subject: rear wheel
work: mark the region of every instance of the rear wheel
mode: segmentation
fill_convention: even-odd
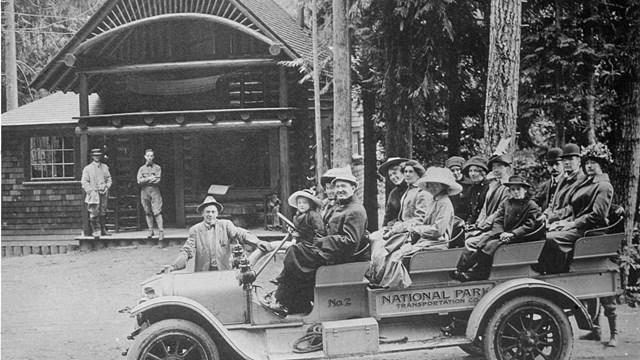
[[[199,326],[189,321],[178,319],[168,319],[153,324],[139,334],[135,339],[128,352],[127,360],[219,360],[219,355],[217,347],[206,331]]]
[[[506,360],[516,359],[531,360],[535,359],[554,360],[569,360],[573,345],[573,335],[571,325],[563,310],[552,302],[543,298],[531,296],[513,298],[497,309],[487,325],[484,338],[484,352],[487,359]]]

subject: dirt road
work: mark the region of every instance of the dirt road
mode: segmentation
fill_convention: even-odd
[[[133,320],[126,315],[117,313],[123,307],[134,304],[139,295],[139,283],[153,274],[165,264],[173,260],[178,251],[177,247],[162,249],[145,246],[138,248],[118,248],[47,256],[35,255],[2,259],[1,355],[3,359],[19,360],[34,359],[93,359],[122,360],[120,353],[130,342],[126,338],[133,326]],[[600,342],[576,341],[573,359],[637,359],[640,352],[640,309],[619,306],[621,345],[617,348],[605,348]],[[469,359],[458,347],[433,351],[408,354],[385,355],[384,359],[441,359]],[[586,333],[575,329],[577,336]],[[607,325],[603,332],[608,335]]]

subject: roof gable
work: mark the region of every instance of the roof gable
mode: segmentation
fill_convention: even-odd
[[[199,14],[214,17],[227,24],[235,24],[236,28],[253,35],[260,39],[268,39],[274,44],[280,45],[291,59],[311,56],[311,40],[309,34],[297,25],[291,16],[272,0],[107,0],[102,6],[47,65],[30,86],[36,89],[44,88],[50,91],[61,90],[65,92],[76,87],[75,70],[64,64],[66,54],[73,54],[102,36],[118,31],[130,24],[145,21],[155,18],[179,14]],[[117,47],[118,41],[105,43],[105,53],[111,47]]]

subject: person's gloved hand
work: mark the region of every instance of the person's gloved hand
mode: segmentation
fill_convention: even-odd
[[[260,240],[257,244],[257,248],[264,252],[270,252],[271,247],[269,242]]]
[[[165,269],[167,265],[166,264],[161,270],[157,272],[157,275],[160,275],[164,273],[165,271]],[[173,265],[168,265],[169,266],[168,271],[169,269],[169,272],[176,270],[175,266]]]

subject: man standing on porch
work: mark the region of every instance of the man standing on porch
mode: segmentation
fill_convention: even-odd
[[[149,231],[147,238],[150,239],[154,236],[154,219],[156,221],[159,233],[159,241],[162,242],[164,238],[162,211],[163,200],[159,188],[161,177],[161,167],[154,163],[154,151],[146,148],[144,157],[146,163],[140,167],[137,174],[137,182],[141,188],[141,202],[144,210]]]
[[[188,260],[195,256],[195,272],[231,269],[232,243],[250,244],[266,252],[270,249],[269,243],[259,239],[248,231],[236,226],[229,220],[217,219],[219,212],[223,210],[223,206],[212,196],[207,196],[197,210],[203,217],[203,221],[193,226],[189,230],[188,237],[178,256],[169,268],[170,271],[184,269]],[[163,273],[164,268],[157,273]]]
[[[107,231],[105,226],[106,218],[108,195],[109,190],[112,184],[112,179],[107,165],[100,162],[103,154],[101,149],[91,149],[92,162],[84,167],[81,180],[82,187],[86,194],[85,200],[89,214],[89,219],[92,235],[95,239],[99,239],[100,235],[106,236],[110,235]]]

